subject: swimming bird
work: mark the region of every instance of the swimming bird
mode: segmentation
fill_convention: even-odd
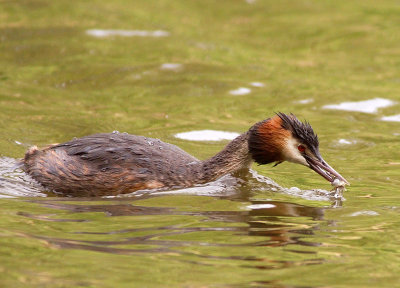
[[[27,152],[23,161],[25,171],[46,188],[58,192],[73,196],[93,196],[114,195],[132,192],[143,189],[168,189],[188,187],[213,181],[227,174],[248,170],[253,162],[260,164],[279,163],[287,161],[307,166],[332,183],[337,179],[348,184],[344,178],[323,160],[319,151],[319,141],[311,126],[308,122],[301,122],[292,114],[278,113],[272,117],[255,124],[250,129],[233,140],[220,152],[211,158],[201,161],[174,145],[166,143],[156,139],[122,133],[97,134],[76,139],[60,144],[53,145],[41,150],[36,147],[31,147]]]

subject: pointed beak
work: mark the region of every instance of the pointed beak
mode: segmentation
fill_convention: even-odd
[[[306,155],[304,156],[310,168],[319,174],[327,180],[332,183],[335,179],[338,179],[342,181],[346,184],[349,185],[350,183],[342,176],[336,171],[320,157],[317,159],[311,158],[310,156]]]

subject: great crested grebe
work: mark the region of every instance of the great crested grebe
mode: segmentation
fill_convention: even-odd
[[[284,161],[301,164],[310,168],[332,183],[338,180],[342,183],[349,184],[346,180],[323,160],[319,152],[319,139],[308,122],[302,123],[292,114],[277,113],[274,117],[258,122],[247,131],[230,142],[221,152],[206,160],[200,161],[176,146],[156,139],[122,133],[96,134],[72,140],[68,142],[51,146],[42,150],[32,147],[25,153],[24,164],[25,170],[36,180],[48,189],[74,196],[93,196],[114,195],[132,192],[143,189],[177,188],[188,187],[213,181],[224,175],[245,169],[249,169],[253,161],[261,165],[276,162],[276,165]]]

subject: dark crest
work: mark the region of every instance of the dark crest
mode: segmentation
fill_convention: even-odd
[[[314,132],[310,124],[306,120],[304,123],[298,120],[295,115],[291,114],[289,115],[279,112],[275,113],[282,119],[282,127],[292,132],[293,136],[308,146],[311,151],[316,155],[320,154],[318,151],[319,143],[317,135]]]

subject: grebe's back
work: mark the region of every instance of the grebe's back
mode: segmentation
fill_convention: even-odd
[[[157,188],[190,185],[191,177],[199,161],[175,145],[169,144],[156,139],[122,133],[111,133],[107,134],[97,134],[73,140],[62,144],[54,145],[42,150],[33,147],[25,154],[25,169],[31,176],[46,187],[56,191],[77,196],[90,196],[113,195],[132,192],[141,189],[153,189]]]

